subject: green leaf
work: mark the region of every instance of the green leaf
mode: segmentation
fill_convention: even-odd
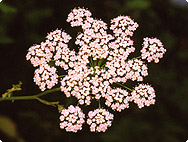
[[[22,138],[20,138],[16,125],[10,118],[6,116],[0,115],[0,132],[1,132],[11,141],[20,142],[24,142]]]
[[[36,9],[32,10],[27,13],[26,12],[25,18],[28,23],[29,21],[29,24],[35,25],[39,23],[46,18],[50,17],[51,16],[52,16],[53,11],[51,9],[47,8],[43,9]]]
[[[132,1],[128,1],[126,4],[126,8],[130,9],[139,10],[144,10],[149,8],[151,4],[150,1],[146,0],[130,0]]]
[[[4,3],[0,3],[0,9],[3,13],[7,14],[5,13],[16,13],[17,11],[17,9],[9,5]]]
[[[0,41],[1,44],[9,44],[14,42],[14,38],[13,40],[12,38],[5,35],[6,36],[1,36]]]
[[[9,118],[5,116],[0,116],[0,131],[1,131],[6,135],[9,137],[13,137],[14,138],[18,136],[18,133],[17,132],[15,123]]]

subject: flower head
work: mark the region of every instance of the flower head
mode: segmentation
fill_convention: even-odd
[[[90,111],[88,114],[87,124],[90,125],[90,131],[93,132],[105,132],[109,126],[110,127],[112,125],[112,121],[114,117],[115,116],[107,111],[108,110],[102,109],[97,109],[93,111]]]
[[[114,110],[116,110],[120,112],[125,109],[128,108],[129,108],[129,102],[131,99],[131,98],[128,92],[127,91],[120,88],[116,88],[116,89],[109,88],[105,97],[106,99],[106,100],[105,104],[110,107]]]
[[[79,26],[83,25],[84,21],[84,19],[86,19],[92,15],[90,11],[83,8],[74,8],[71,13],[69,13],[67,20],[67,22],[70,22],[72,27]]]
[[[51,67],[47,64],[45,64],[39,67],[39,68],[35,70],[34,81],[36,84],[37,85],[40,87],[41,91],[43,91],[47,88],[50,89],[58,83],[58,76],[56,72],[57,69],[55,67]]]
[[[112,32],[116,35],[115,36],[125,37],[126,36],[131,36],[133,35],[133,31],[135,31],[137,29],[138,25],[137,23],[133,21],[130,17],[126,16],[119,16],[111,20],[111,25],[110,29],[114,31]]]
[[[68,97],[74,96],[80,105],[90,105],[93,99],[96,99],[99,103],[101,98],[105,99],[105,104],[112,109],[120,112],[129,107],[129,102],[133,101],[135,103],[141,108],[145,106],[149,106],[155,103],[155,91],[150,85],[140,84],[133,89],[133,90],[126,86],[125,87],[127,80],[136,81],[143,81],[148,74],[148,66],[140,59],[145,59],[149,62],[154,61],[156,64],[166,51],[158,38],[144,38],[143,47],[141,51],[141,56],[130,59],[129,55],[135,51],[134,43],[132,39],[133,33],[138,27],[138,24],[128,16],[119,16],[111,20],[110,30],[112,30],[112,34],[107,33],[108,26],[104,21],[93,18],[91,13],[89,10],[82,8],[74,8],[69,14],[67,20],[72,27],[80,26],[82,30],[77,36],[75,40],[75,46],[78,46],[78,52],[69,49],[68,44],[72,37],[64,31],[58,29],[48,34],[45,41],[38,45],[34,45],[30,47],[26,56],[26,59],[31,61],[34,67],[39,67],[35,70],[34,81],[43,92],[46,89],[50,89],[58,83],[58,80],[61,84],[61,91]],[[61,113],[60,120],[62,121],[59,128],[64,129],[68,132],[76,132],[82,129],[82,125],[84,122],[85,115],[80,108],[70,105],[67,109],[63,109]],[[105,132],[112,124],[114,116],[105,109],[100,108],[93,111],[89,111],[88,116],[87,123],[90,127],[90,132]],[[58,77],[57,73],[62,72],[66,72],[66,75],[62,75]],[[121,86],[122,88],[118,87],[117,85]]]
[[[61,120],[60,127],[61,129],[65,129],[68,132],[74,132],[76,133],[77,131],[82,129],[82,126],[85,121],[84,118],[85,118],[85,114],[82,111],[78,106],[74,107],[75,106],[71,105],[67,108],[69,109],[63,109],[61,113],[62,115],[60,117],[60,122]]]
[[[166,50],[163,46],[163,45],[159,39],[155,38],[150,38],[146,37],[145,39],[144,37],[143,47],[141,51],[142,60],[143,59],[147,59],[148,62],[155,61],[153,62],[158,63],[159,61],[159,59],[163,57],[163,54],[165,54]]]
[[[141,108],[145,106],[149,106],[155,104],[155,99],[153,98],[157,97],[155,95],[155,90],[150,85],[142,84],[138,84],[140,85],[136,86],[131,94],[132,96],[132,100],[135,101],[133,102],[137,104],[139,108]]]
[[[73,70],[69,70],[68,73],[68,75],[63,78],[61,82],[61,89],[65,94],[68,97],[72,96],[71,95],[76,97],[81,105],[86,104],[86,105],[90,105],[92,98],[99,99],[102,97],[104,97],[110,84],[107,80],[106,82],[103,76],[104,76],[105,71],[104,69],[100,69],[98,66],[92,67],[89,70],[86,65],[85,67],[84,65],[78,67]],[[92,93],[92,97],[91,95]]]

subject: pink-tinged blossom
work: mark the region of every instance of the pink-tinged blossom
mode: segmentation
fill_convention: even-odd
[[[50,41],[51,43],[49,43],[53,45],[52,43],[54,42],[55,42],[54,45],[59,45],[57,44],[61,43],[59,44],[64,43],[68,43],[69,41],[72,37],[65,32],[57,29],[57,30],[54,31],[49,33],[46,37],[46,39]]]
[[[150,85],[142,84],[138,84],[140,85],[136,86],[131,94],[132,96],[132,100],[135,101],[133,102],[137,104],[139,108],[141,108],[145,106],[149,106],[155,104],[155,98],[154,100],[155,96],[156,98],[155,91]]]
[[[69,14],[67,20],[71,25],[72,27],[79,26],[83,29],[77,36],[75,41],[75,45],[78,46],[79,51],[77,52],[69,50],[68,44],[71,39],[71,36],[65,32],[58,29],[49,33],[46,37],[45,41],[38,45],[34,45],[30,47],[26,56],[26,59],[31,61],[34,67],[39,67],[35,71],[34,82],[40,87],[41,91],[51,88],[58,83],[57,67],[66,70],[67,75],[66,75],[59,80],[61,84],[61,91],[68,97],[75,96],[80,105],[90,105],[93,99],[99,100],[104,97],[106,105],[114,110],[121,112],[123,110],[129,107],[129,102],[134,101],[140,109],[145,106],[149,106],[155,103],[155,90],[149,85],[141,84],[135,87],[133,91],[129,93],[121,88],[115,88],[113,84],[125,83],[129,80],[136,81],[142,81],[148,74],[148,67],[140,58],[145,59],[149,62],[154,61],[156,64],[166,51],[158,38],[144,38],[143,47],[141,51],[141,56],[132,59],[128,59],[129,55],[135,51],[134,43],[131,37],[134,31],[138,28],[138,24],[128,16],[119,16],[111,20],[110,30],[114,31],[112,35],[107,33],[108,26],[104,21],[95,19],[91,17],[92,13],[88,10],[83,8],[74,8]],[[60,118],[61,121],[60,128],[64,129],[68,132],[76,132],[82,129],[82,125],[84,121],[85,116],[79,107],[75,107],[71,105],[67,109],[63,109]],[[105,110],[100,108],[88,113],[88,118],[87,122],[90,126],[90,132],[105,132],[107,128],[111,126],[114,115]],[[125,86],[123,87],[126,88],[131,89]]]
[[[60,121],[60,127],[61,129],[65,129],[68,132],[72,132],[76,133],[77,131],[82,129],[82,126],[85,121],[84,118],[85,120],[85,114],[82,112],[81,107],[80,109],[77,105],[76,107],[72,105],[71,105],[67,108],[69,109],[63,109],[61,113],[60,119],[61,123]]]
[[[55,67],[51,67],[47,64],[40,66],[39,68],[35,70],[34,81],[36,84],[37,85],[38,85],[42,92],[43,91],[47,89],[50,89],[58,83],[58,76],[56,72],[57,72],[57,69]]]
[[[101,98],[101,97],[105,97],[106,91],[107,93],[107,88],[109,87],[110,83],[103,78],[103,73],[104,75],[105,71],[104,69],[100,69],[99,66],[91,67],[89,70],[87,66],[83,65],[82,66],[78,66],[76,67],[72,70],[68,70],[68,75],[63,78],[61,82],[61,91],[63,91],[67,97],[73,96],[77,98],[79,103],[82,105],[84,104],[86,105],[90,105],[92,98],[98,99],[97,100]]]
[[[53,55],[52,51],[55,49],[50,48],[46,42],[43,42],[39,45],[34,45],[30,47],[26,56],[26,59],[29,60],[30,60],[34,67],[36,67],[40,65],[44,65],[48,63],[52,59]]]
[[[76,39],[75,44],[80,46],[79,53],[82,57],[82,55],[92,56],[94,60],[106,58],[108,55],[109,51],[109,47],[108,45],[110,40],[114,39],[113,38],[109,33],[108,35],[106,30],[107,28],[107,24],[100,20],[95,20],[91,18],[87,19],[85,19],[85,23],[88,25],[84,24],[82,27],[83,29],[83,33],[78,34],[77,38]]]
[[[68,14],[67,22],[71,22],[70,23],[72,27],[79,26],[83,25],[84,21],[84,19],[86,19],[92,15],[90,11],[83,8],[74,8],[71,13]]]
[[[125,109],[128,108],[129,108],[129,101],[131,101],[131,98],[128,92],[127,91],[120,88],[112,89],[113,88],[108,88],[107,95],[106,93],[105,99],[106,99],[105,103],[107,106],[112,108],[112,110],[116,110],[120,112]]]
[[[106,76],[110,77],[111,78],[110,83],[117,82],[124,82],[124,84],[127,80],[127,78],[125,76],[127,72],[125,66],[126,68],[127,60],[128,56],[133,52],[135,51],[135,48],[133,46],[133,41],[128,37],[118,37],[115,41],[111,42],[110,42],[109,46],[111,50],[110,50],[105,67],[107,68]]]
[[[141,53],[142,59],[146,59],[148,62],[155,61],[153,62],[158,63],[160,58],[163,58],[164,53],[165,55],[166,50],[163,46],[163,45],[159,39],[155,38],[150,38],[146,37],[145,39],[144,37],[143,47],[141,51]]]
[[[110,57],[113,58],[108,60],[112,60],[110,62],[106,62],[106,65],[105,65],[108,69],[105,74],[107,76],[112,79],[109,80],[111,84],[115,82],[120,82],[127,83],[125,82],[129,79],[133,81],[143,81],[143,77],[147,76],[148,75],[148,71],[147,65],[143,63],[144,62],[138,59],[135,59],[126,61],[122,58],[115,58],[112,56]]]
[[[73,67],[74,65],[74,61],[78,60],[75,54],[75,51],[70,51],[69,47],[68,49],[68,44],[67,44],[71,38],[72,37],[65,32],[57,29],[57,30],[54,31],[49,33],[46,37],[46,41],[41,43],[40,45],[35,45],[30,47],[26,56],[26,60],[30,60],[34,67],[47,64],[51,61],[55,62],[55,65],[58,66],[62,67],[65,71],[66,70],[70,67]],[[69,63],[70,62],[72,63]]]
[[[126,16],[119,16],[111,20],[111,24],[110,29],[113,30],[113,34],[114,33],[116,37],[117,37],[121,36],[119,37],[133,36],[133,32],[137,29],[138,25],[137,23],[133,21],[130,17]]]
[[[70,35],[69,35],[65,32],[57,29],[57,30],[54,31],[48,34],[46,38],[47,38],[46,42],[48,42],[48,46],[49,44],[52,48],[54,46],[53,56],[52,60],[54,61],[56,66],[59,66],[65,70],[69,69],[70,66],[72,68],[74,65],[74,63],[77,59],[75,51],[70,51],[70,50],[67,43],[70,41],[71,37]]]
[[[105,132],[109,126],[110,127],[112,124],[112,122],[114,118],[114,115],[109,112],[105,109],[102,109],[98,108],[100,109],[96,109],[93,111],[89,111],[88,115],[87,124],[90,125],[90,131],[93,132]]]
[[[125,67],[126,73],[126,75],[125,75],[127,79],[131,79],[133,81],[137,80],[138,81],[143,81],[143,77],[144,77],[148,75],[148,71],[146,70],[148,70],[147,65],[143,63],[144,62],[138,59],[133,59],[135,60],[130,60],[126,63]]]

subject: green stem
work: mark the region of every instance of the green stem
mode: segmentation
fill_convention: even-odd
[[[97,64],[97,60],[94,60],[94,66],[93,66],[94,68]]]
[[[130,59],[132,60],[139,59],[143,56],[139,56],[137,57]]]
[[[117,84],[129,90],[129,91],[133,91],[133,90],[126,86],[120,83],[116,82],[115,84]]]
[[[59,88],[53,88],[55,89],[47,90],[36,95],[28,96],[20,96],[10,97],[0,98],[0,101],[17,100],[32,100],[37,99],[37,98],[45,95],[51,93],[56,92],[62,90]]]
[[[80,103],[78,101],[77,105],[78,107]]]
[[[92,66],[92,65],[90,61],[89,64],[91,68]]]
[[[99,106],[100,109],[101,107],[100,99],[98,100]]]
[[[42,103],[46,105],[50,105],[54,107],[55,107],[59,104],[58,100],[57,102],[49,102],[40,98],[36,97],[37,100]]]
[[[90,59],[92,68],[93,66],[93,61],[91,56]]]
[[[101,67],[101,68],[105,66],[107,64],[103,64]]]
[[[59,78],[61,78],[67,75],[61,75],[59,76],[57,77]]]
[[[98,62],[98,66],[100,66],[102,64],[103,60],[104,59],[100,59]]]

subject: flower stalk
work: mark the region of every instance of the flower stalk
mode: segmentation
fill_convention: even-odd
[[[34,99],[40,100],[38,98],[51,93],[60,91],[60,88],[53,88],[55,89],[47,90],[45,91],[35,95],[29,96],[13,96],[2,98],[0,98],[0,101],[8,101],[23,100],[36,100]]]

